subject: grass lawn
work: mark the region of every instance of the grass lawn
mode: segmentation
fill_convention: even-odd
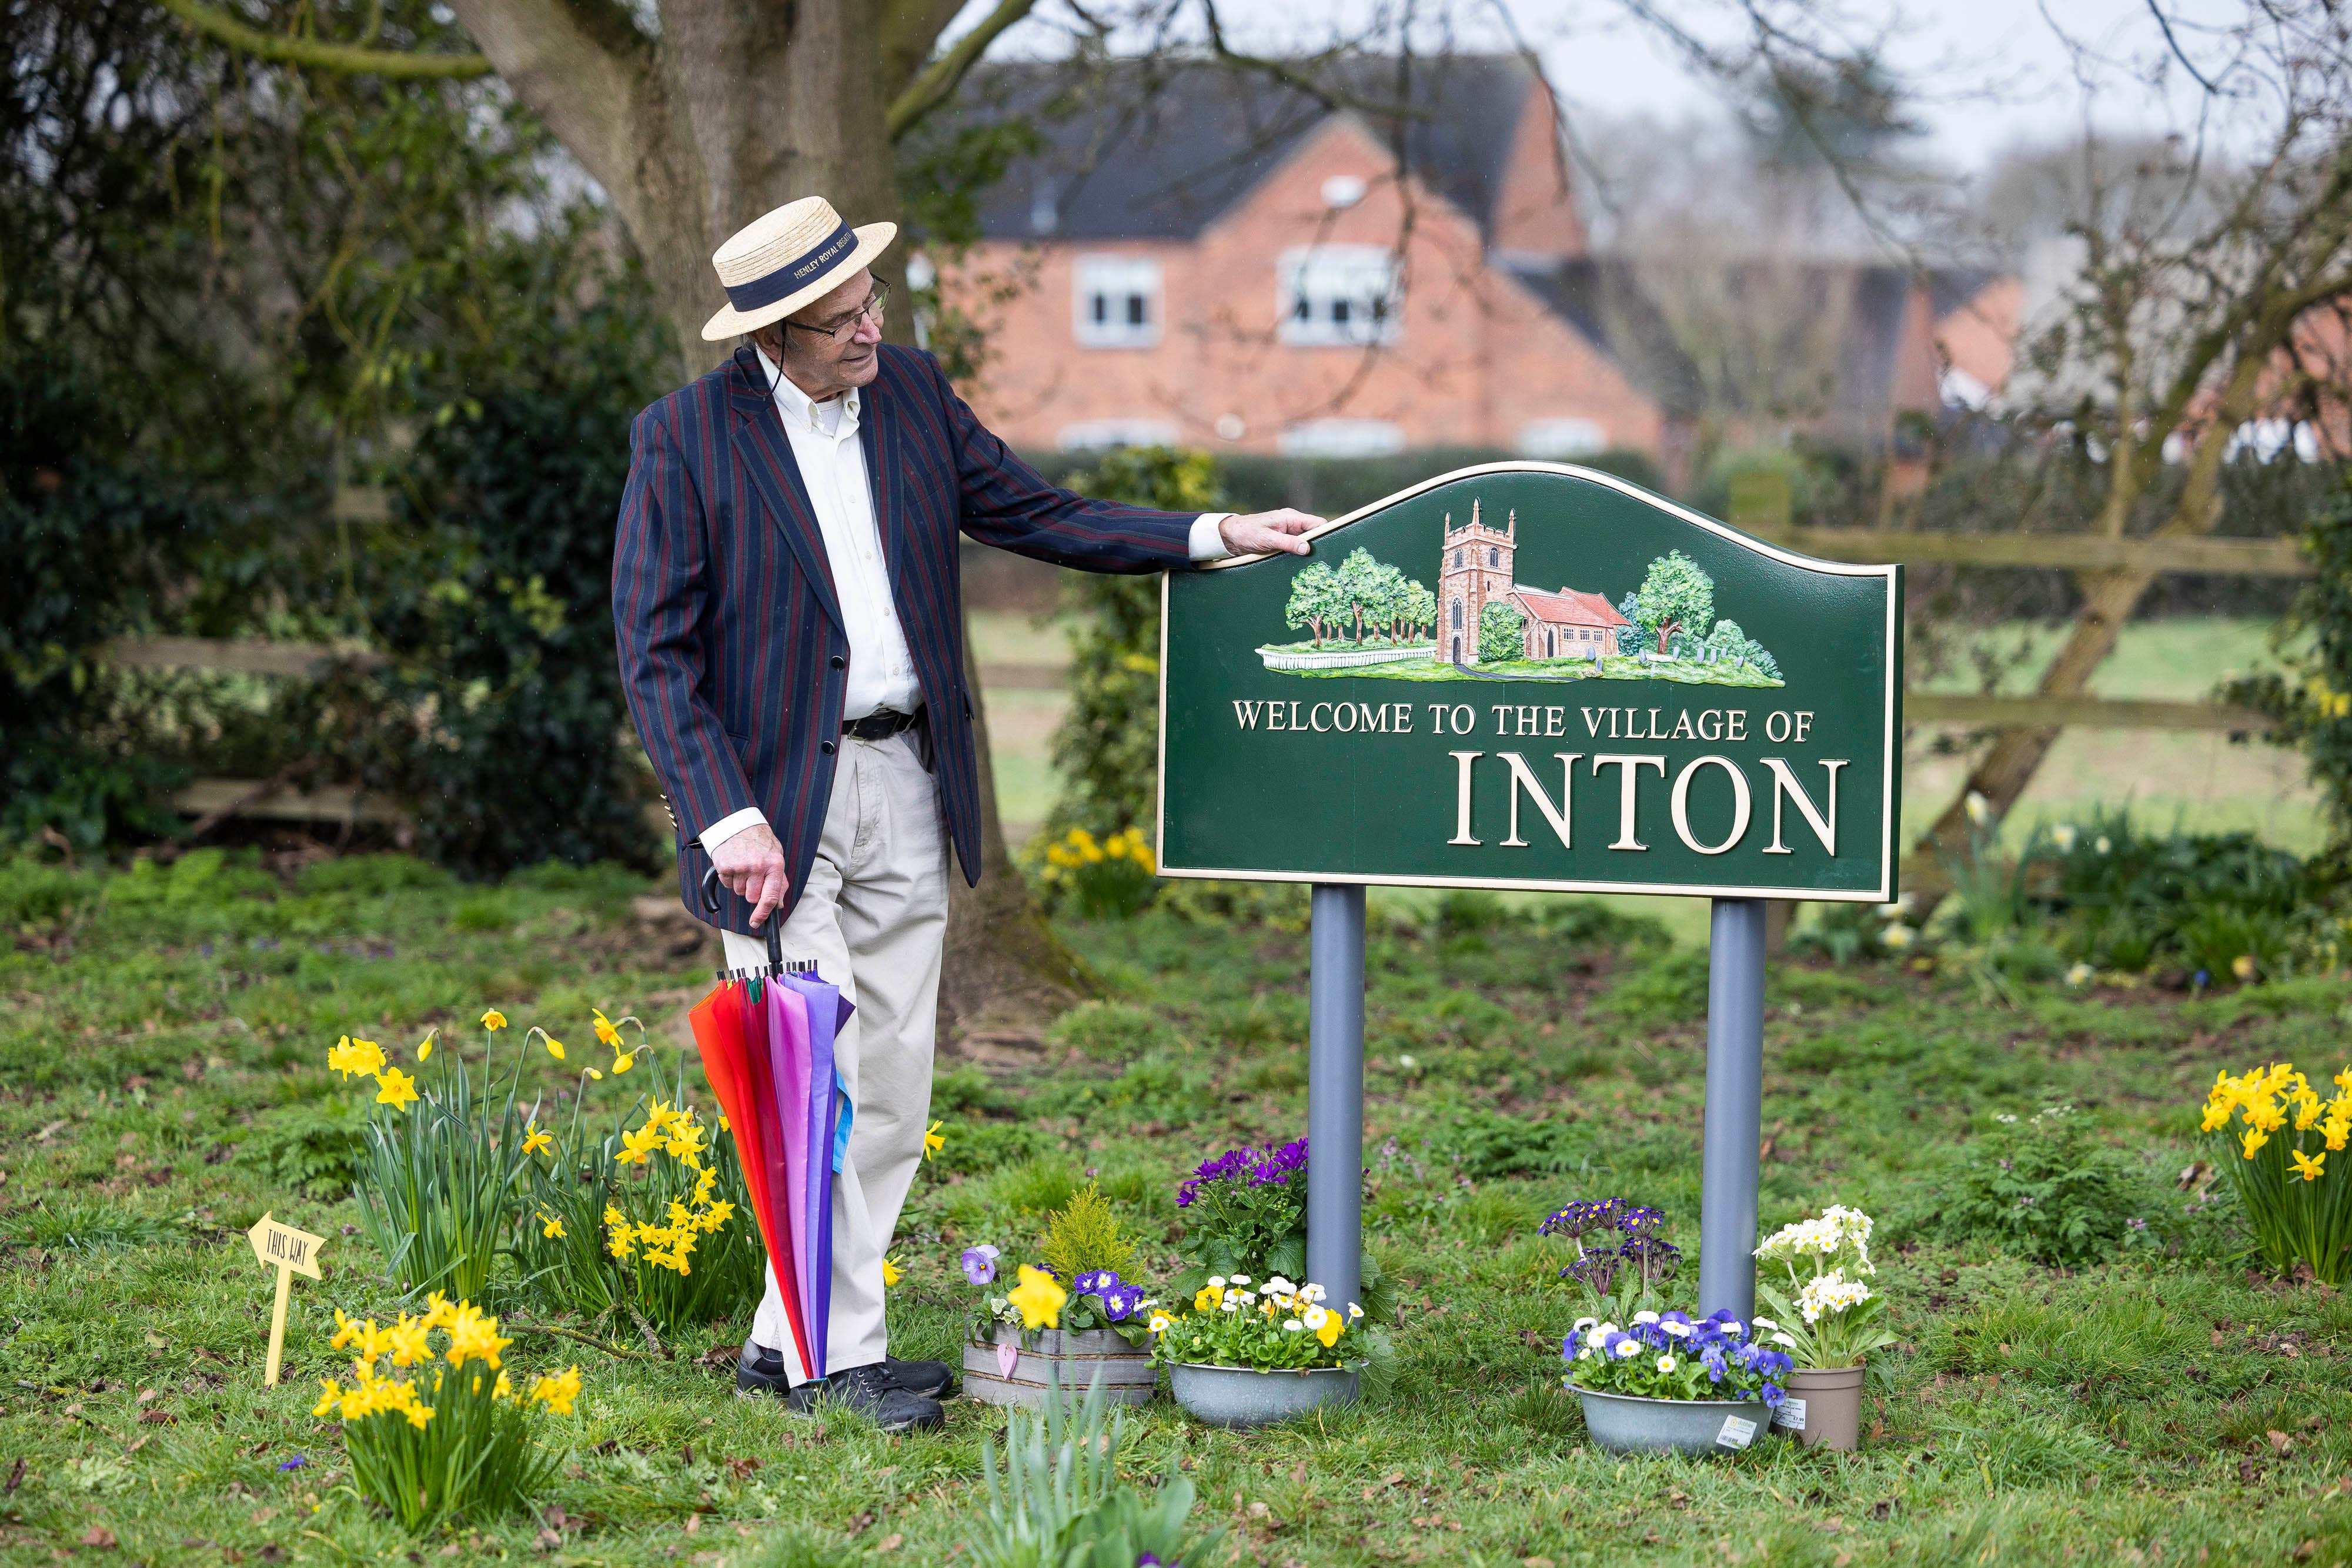
[[[1713,1461],[1615,1460],[1594,1450],[1558,1380],[1557,1341],[1579,1311],[1535,1222],[1566,1198],[1619,1194],[1665,1207],[1678,1245],[1696,1244],[1705,958],[1614,916],[1583,940],[1530,923],[1440,922],[1375,894],[1369,1010],[1370,1242],[1405,1285],[1399,1386],[1389,1398],[1255,1436],[1197,1430],[1163,1402],[1134,1421],[1124,1466],[1140,1480],[1183,1464],[1242,1563],[2317,1563],[2352,1558],[2352,1302],[2247,1277],[2209,1225],[2175,1258],[2147,1249],[2082,1271],[2044,1270],[1985,1244],[1905,1246],[1899,1218],[1936,1209],[1942,1157],[2004,1113],[2074,1101],[2134,1160],[2134,1200],[2169,1228],[2172,1175],[2194,1155],[2194,1102],[2217,1068],[2291,1056],[2321,1078],[2338,1065],[2352,987],[2317,978],[2189,1000],[2141,990],[1989,992],[1966,975],[1782,967],[1769,995],[1765,1225],[1837,1199],[1871,1207],[1902,1347],[1874,1365],[1860,1455],[1802,1454],[1780,1439]],[[508,1363],[524,1373],[583,1364],[587,1395],[553,1430],[570,1451],[545,1514],[411,1543],[349,1492],[335,1430],[310,1416],[335,1308],[382,1316],[395,1308],[342,1200],[281,1167],[331,1151],[327,1046],[349,1030],[404,1048],[436,1023],[479,1049],[468,1021],[488,1003],[586,1044],[589,1007],[643,1014],[671,1037],[710,962],[631,917],[632,878],[562,871],[467,888],[398,859],[319,862],[289,880],[193,855],[169,874],[59,881],[0,871],[0,1082],[1,1560],[171,1563],[528,1559],[582,1563],[947,1562],[982,1502],[980,1440],[1002,1417],[957,1403],[944,1434],[889,1440],[843,1418],[813,1427],[732,1396],[729,1367],[703,1357],[740,1339],[740,1320],[687,1333],[663,1360],[521,1329]],[[1290,1136],[1304,1125],[1304,940],[1296,931],[1189,926],[1158,917],[1066,931],[1111,996],[1035,1044],[1001,1039],[942,1060],[936,1101],[948,1150],[919,1176],[896,1253],[908,1272],[893,1308],[901,1353],[951,1358],[969,1291],[953,1268],[962,1245],[1030,1246],[1039,1214],[1095,1171],[1160,1268],[1170,1265],[1179,1174],[1231,1142]],[[264,1210],[331,1239],[324,1282],[298,1281],[284,1387],[260,1387],[269,1286],[239,1232]],[[515,1303],[508,1322],[562,1325],[542,1303]]]

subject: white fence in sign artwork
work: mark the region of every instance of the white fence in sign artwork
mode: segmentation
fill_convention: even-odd
[[[1433,646],[1399,648],[1296,650],[1262,647],[1257,650],[1265,668],[1272,670],[1297,670],[1337,668],[1431,660],[1436,655]]]

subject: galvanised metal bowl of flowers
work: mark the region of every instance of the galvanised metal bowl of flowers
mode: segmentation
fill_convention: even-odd
[[[1613,1453],[1673,1452],[1693,1455],[1741,1447],[1768,1429],[1791,1364],[1790,1356],[1727,1312],[1696,1320],[1682,1312],[1641,1312],[1624,1325],[1581,1317],[1563,1343],[1567,1385],[1580,1396],[1590,1435],[1598,1447]]]
[[[1150,1320],[1154,1358],[1169,1365],[1171,1394],[1182,1409],[1207,1425],[1251,1428],[1295,1417],[1323,1405],[1355,1401],[1364,1356],[1360,1351],[1361,1310],[1357,1304],[1328,1305],[1320,1285],[1296,1285],[1278,1275],[1258,1283],[1246,1275],[1212,1276],[1193,1299],[1192,1311],[1179,1317],[1157,1312]]]

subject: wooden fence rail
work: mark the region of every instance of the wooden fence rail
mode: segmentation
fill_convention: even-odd
[[[1870,563],[1886,562],[2095,570],[2131,567],[2164,572],[2309,578],[2316,570],[2296,538],[2126,538],[2073,534],[1974,534],[1935,531],[1859,529],[1742,524],[1747,531],[1782,547],[1826,559]]]

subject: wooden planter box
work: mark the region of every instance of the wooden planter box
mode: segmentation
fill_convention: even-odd
[[[1043,1402],[1051,1378],[1074,1397],[1082,1397],[1098,1375],[1107,1404],[1142,1404],[1154,1397],[1157,1373],[1147,1349],[1134,1347],[1108,1328],[1076,1332],[1042,1330],[1033,1334],[1034,1344],[1021,1344],[1021,1330],[998,1324],[994,1343],[966,1343],[963,1351],[963,1392],[967,1398],[997,1405],[1037,1406]],[[1017,1346],[1018,1355],[1009,1375],[1003,1370],[998,1346]]]

